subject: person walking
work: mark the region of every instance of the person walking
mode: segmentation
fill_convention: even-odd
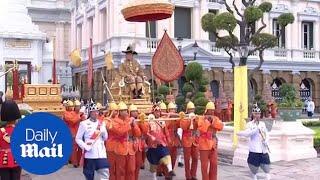
[[[257,174],[259,167],[266,173],[266,180],[270,180],[270,161],[268,152],[270,151],[269,148],[268,143],[269,137],[267,129],[264,122],[260,121],[261,113],[260,109],[257,104],[256,104],[254,108],[252,110],[252,121],[248,122],[246,126],[246,130],[238,132],[237,134],[238,136],[247,137],[249,138],[249,155],[247,160],[249,168],[252,174],[252,178],[253,180],[257,180]]]
[[[91,103],[89,107],[89,112],[88,110],[89,118],[81,122],[75,138],[76,142],[81,148],[83,151],[83,173],[86,179],[87,180],[94,180],[94,176],[95,170],[100,176],[100,180],[109,180],[109,164],[108,164],[106,151],[104,143],[108,136],[107,132],[106,127],[103,121],[99,121],[97,118],[99,111],[95,103]]]
[[[307,107],[307,114],[310,119],[312,117],[314,113],[315,105],[312,99],[313,98],[309,98],[308,100]]]

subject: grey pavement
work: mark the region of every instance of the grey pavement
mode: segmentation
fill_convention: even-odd
[[[320,180],[320,158],[316,158],[314,159],[310,159],[287,162],[283,161],[272,163],[271,168],[271,179],[274,180]],[[218,180],[251,180],[248,168],[235,166],[224,164],[219,164],[218,171]],[[30,175],[33,180],[85,180],[81,168],[75,168],[66,166],[55,173],[48,175],[44,176]],[[184,168],[175,167],[175,171],[177,175],[174,178],[174,180],[184,180]],[[145,170],[141,170],[140,179],[147,180],[152,179],[149,171]],[[198,167],[198,179],[201,180],[200,161]],[[264,174],[260,171],[258,175],[259,180],[264,179]],[[165,179],[159,177],[159,180]],[[30,178],[22,178],[22,180],[26,179]],[[96,177],[97,180],[100,178]]]

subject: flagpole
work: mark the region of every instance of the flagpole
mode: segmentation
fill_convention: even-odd
[[[89,93],[90,93],[89,96],[92,100],[93,98],[93,92],[92,88],[93,80],[92,82],[93,76],[93,61],[92,46],[92,36],[90,39],[90,43],[88,55],[89,55],[88,58],[88,80],[87,85],[88,83]]]
[[[149,42],[149,50],[151,57],[151,71],[152,87],[152,102],[155,103],[154,90],[155,92],[154,85],[154,75],[153,71],[152,58],[152,54],[151,39],[151,28],[150,21],[148,21],[148,26]]]
[[[53,37],[53,67],[52,71],[53,69],[52,76],[52,84],[57,84],[56,73],[56,39],[57,38]]]

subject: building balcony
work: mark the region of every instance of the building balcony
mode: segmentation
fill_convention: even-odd
[[[127,48],[127,46],[133,42],[135,42],[135,49],[140,55],[147,56],[151,53],[152,55],[156,50],[160,41],[160,39],[136,37],[137,38],[123,36],[119,37],[113,37],[101,43],[93,45],[93,58],[103,57],[105,53],[111,52],[114,54],[118,54]],[[320,62],[320,52],[312,50],[293,49],[277,48],[269,49],[264,51],[264,60],[271,62],[311,62]],[[224,50],[216,47],[214,42],[211,42],[207,40],[197,40],[198,46],[203,50],[201,51],[206,52],[205,55],[200,55],[199,59],[208,59],[208,61],[219,59],[224,59],[228,60],[229,56]],[[176,39],[172,39],[172,40],[176,47],[181,46],[182,48],[182,55],[184,58],[188,58],[192,57],[189,52],[185,53],[185,50],[191,47],[195,41],[191,39],[184,39],[180,44]],[[259,60],[258,52],[255,52],[247,58],[251,61]],[[84,60],[88,59],[88,52],[87,47],[86,49],[82,49],[81,54]],[[233,52],[234,58],[237,59],[239,58],[238,53]]]

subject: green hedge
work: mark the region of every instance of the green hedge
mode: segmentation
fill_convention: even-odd
[[[315,126],[320,126],[320,121],[305,121],[303,122],[302,122],[304,126],[310,127]]]
[[[320,149],[320,121],[306,121],[308,122],[303,122],[303,126],[304,125],[310,128],[315,131],[314,140],[314,146],[316,149]]]
[[[314,147],[318,149],[319,147],[320,149],[320,126],[311,126],[310,128],[315,131],[314,140]]]

